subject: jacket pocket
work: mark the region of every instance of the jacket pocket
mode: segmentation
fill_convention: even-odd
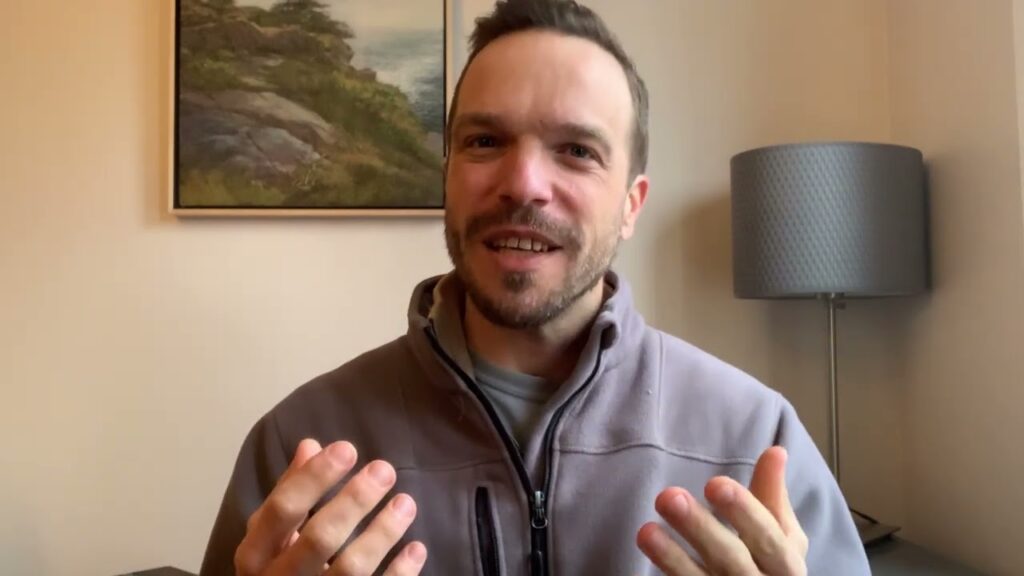
[[[489,490],[483,486],[476,488],[475,499],[475,518],[482,572],[483,576],[500,576],[500,569],[498,549],[498,541],[494,515],[491,505]]]

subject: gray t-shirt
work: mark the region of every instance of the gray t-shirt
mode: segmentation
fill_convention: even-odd
[[[450,274],[439,281],[433,292],[434,301],[429,314],[442,347],[462,369],[475,380],[494,407],[506,428],[521,447],[524,447],[533,430],[537,425],[545,405],[557,390],[560,383],[552,383],[541,378],[500,368],[473,354],[468,348],[462,326],[465,293],[455,278]]]
[[[492,404],[508,429],[521,447],[525,445],[531,433],[537,425],[545,405],[559,387],[559,383],[553,383],[543,378],[507,370],[490,363],[470,351],[470,356],[477,382]]]

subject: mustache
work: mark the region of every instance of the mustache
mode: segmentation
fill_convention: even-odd
[[[468,221],[465,233],[466,240],[475,240],[493,228],[505,226],[514,226],[527,228],[550,239],[564,249],[569,251],[578,250],[582,244],[581,234],[573,227],[548,216],[541,210],[532,205],[522,206],[500,206],[493,210],[475,216]]]

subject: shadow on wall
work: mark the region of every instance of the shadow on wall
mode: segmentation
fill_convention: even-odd
[[[657,253],[657,270],[684,270],[673,277],[663,274],[675,282],[659,292],[658,308],[665,316],[663,321],[668,329],[707,351],[738,367],[791,398],[798,407],[812,416],[807,426],[814,431],[824,431],[825,417],[815,418],[820,411],[817,397],[822,390],[819,384],[827,368],[823,349],[826,335],[818,302],[805,300],[769,301],[736,298],[733,293],[731,194],[727,188],[703,195],[680,213],[679,218],[660,232],[658,246],[679,246],[678,250],[662,250]],[[669,261],[675,257],[682,261]]]
[[[0,510],[3,510],[6,518],[28,520],[27,524],[23,522],[16,523],[12,521],[0,523],[0,557],[4,573],[17,574],[45,573],[49,554],[44,554],[41,544],[45,540],[39,532],[38,526],[33,525],[37,517],[36,513],[28,509],[24,501],[19,501],[17,495],[25,493],[8,484],[0,494]]]
[[[165,2],[160,10],[146,10],[146,17],[157,20],[146,30],[156,30],[156,42],[160,50],[146,52],[148,58],[153,58],[145,68],[147,74],[140,74],[140,79],[147,87],[156,86],[156,94],[146,102],[143,108],[144,141],[140,145],[145,152],[145,158],[155,159],[149,167],[147,183],[152,183],[152,187],[140,192],[145,195],[142,220],[147,227],[177,220],[166,210],[173,184],[171,173],[173,168],[171,156],[173,145],[173,58],[174,44],[172,36],[175,14],[175,2]],[[152,93],[152,88],[146,88],[142,93]]]
[[[682,214],[681,226],[683,245],[683,257],[687,265],[700,273],[687,281],[691,288],[696,288],[717,294],[732,296],[731,233],[731,197],[729,189],[725,189],[706,194]]]
[[[656,237],[658,250],[654,251],[654,265],[659,274],[655,298],[659,327],[683,338],[697,346],[746,370],[753,370],[759,363],[754,349],[759,345],[759,331],[749,329],[751,323],[759,323],[762,310],[755,304],[733,298],[731,258],[731,201],[728,189],[693,195],[695,199],[682,205],[675,217],[663,218]]]

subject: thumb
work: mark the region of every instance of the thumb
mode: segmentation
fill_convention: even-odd
[[[787,451],[782,446],[773,446],[763,453],[756,464],[750,486],[751,493],[771,512],[778,522],[784,533],[789,534],[799,529],[799,523],[790,502],[785,480],[785,469],[788,456]]]

